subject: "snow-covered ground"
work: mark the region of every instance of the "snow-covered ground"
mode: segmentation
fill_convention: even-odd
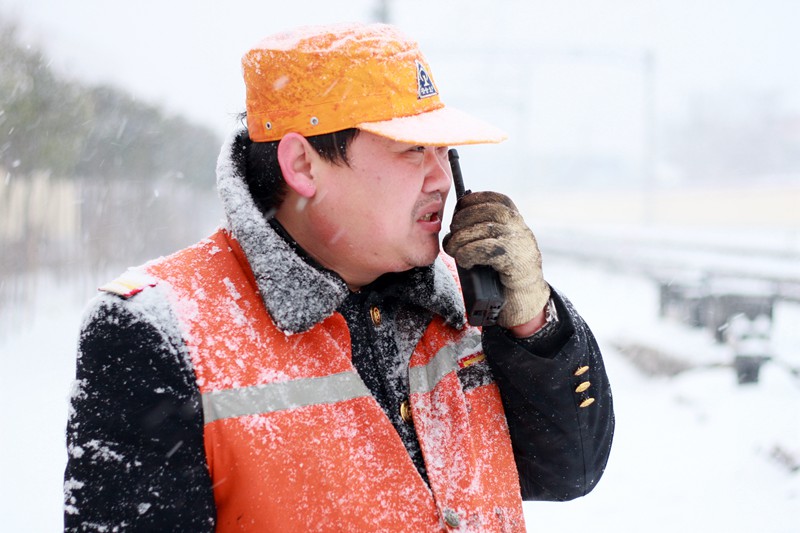
[[[596,490],[585,498],[568,503],[525,503],[529,531],[586,530],[597,532],[673,532],[677,531],[776,532],[798,531],[797,512],[800,507],[800,471],[790,471],[780,453],[800,458],[800,380],[773,363],[762,368],[760,384],[739,386],[730,367],[705,367],[687,371],[672,378],[647,378],[611,347],[621,342],[640,342],[697,363],[725,361],[730,355],[704,332],[657,319],[657,288],[646,279],[561,260],[545,260],[546,277],[569,296],[594,329],[604,350],[614,394],[617,416],[617,432],[607,472]],[[58,531],[61,526],[61,478],[66,456],[63,439],[76,340],[82,307],[92,294],[59,284],[45,286],[34,309],[14,318],[15,329],[0,339],[0,425],[3,429],[0,439],[0,514],[3,531],[24,532]],[[777,307],[773,334],[775,355],[797,367],[800,359],[800,306],[784,304]]]
[[[731,354],[713,342],[710,333],[657,319],[658,290],[650,280],[559,262],[546,265],[546,277],[567,293],[594,330],[604,350],[615,401],[617,424],[615,440],[606,474],[594,492],[582,499],[566,503],[526,503],[525,512],[530,531],[551,531],[568,524],[577,529],[605,532],[696,532],[798,532],[797,511],[800,507],[800,471],[791,472],[780,459],[780,450],[800,460],[800,376],[794,377],[781,367],[769,363],[762,367],[759,384],[740,386],[731,367],[707,367],[690,370],[672,378],[646,378],[609,345],[621,342],[639,342],[700,364],[730,360]],[[780,304],[776,310],[773,338],[774,355],[796,367],[800,365],[800,305]]]

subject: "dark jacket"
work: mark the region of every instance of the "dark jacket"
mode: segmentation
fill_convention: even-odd
[[[65,476],[65,529],[72,531],[94,530],[183,531],[214,530],[215,511],[211,483],[205,461],[202,406],[193,371],[167,294],[157,286],[127,298],[102,293],[90,306],[81,332],[76,377],[67,432],[69,458]],[[451,321],[463,321],[463,304],[454,285],[444,291],[436,289],[445,275],[440,264],[385,276],[357,293],[351,293],[340,278],[310,262],[279,226],[267,224],[247,194],[235,135],[219,159],[218,182],[231,231],[243,247],[271,316],[285,332],[303,331],[337,310],[346,318],[351,335],[353,365],[397,429],[423,478],[425,473],[414,431],[399,416],[399,403],[408,394],[403,365],[407,364],[407,351],[435,313]],[[614,426],[611,393],[600,352],[589,329],[567,300],[553,291],[559,320],[531,339],[517,340],[497,326],[483,330],[483,345],[491,370],[460,373],[460,379],[496,379],[503,398],[524,499],[566,500],[585,495],[597,484],[608,458]],[[384,325],[378,334],[370,324],[372,307],[380,309]],[[590,382],[588,390],[576,393],[579,383]],[[285,313],[289,298],[293,301],[293,313]],[[589,367],[583,375],[575,376],[576,369]]]

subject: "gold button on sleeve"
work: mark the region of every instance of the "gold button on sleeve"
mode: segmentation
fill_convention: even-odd
[[[588,398],[584,400],[579,404],[579,408],[584,408],[589,406],[593,404],[596,400],[593,398]]]
[[[576,393],[580,393],[586,391],[591,385],[590,381],[585,381],[577,386],[575,390]]]
[[[581,366],[575,370],[574,375],[575,376],[580,376],[587,372],[589,370],[589,366]]]

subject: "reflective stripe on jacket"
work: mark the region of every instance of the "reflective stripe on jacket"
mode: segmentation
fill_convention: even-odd
[[[468,327],[458,331],[436,316],[413,351],[409,367],[410,407],[430,481],[430,489],[418,472],[393,426],[357,373],[350,360],[350,333],[343,316],[336,312],[304,333],[286,335],[275,326],[264,306],[245,256],[237,242],[223,230],[196,246],[147,267],[148,272],[170,284],[203,401],[205,450],[217,505],[217,531],[259,531],[524,531],[519,481],[498,389],[493,382],[465,390],[457,376],[459,361],[470,360],[481,350],[479,330]]]

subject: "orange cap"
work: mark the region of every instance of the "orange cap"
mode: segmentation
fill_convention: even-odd
[[[242,61],[246,92],[247,125],[253,142],[279,141],[286,133],[294,132],[309,136],[356,128],[399,141],[415,144],[440,146],[499,142],[507,138],[504,132],[478,119],[442,104],[428,64],[416,44],[391,26],[383,24],[345,24],[330,26],[308,27],[266,38],[245,54]]]

